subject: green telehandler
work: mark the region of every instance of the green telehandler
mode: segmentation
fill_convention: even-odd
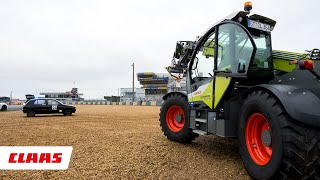
[[[253,179],[320,179],[320,75],[320,49],[314,49],[305,53],[298,53],[272,50],[271,37],[271,32],[275,26],[276,22],[269,18],[255,14],[250,14],[253,5],[249,2],[245,4],[245,10],[233,13],[215,24],[195,41],[178,41],[171,65],[167,67],[168,72],[178,80],[183,76],[186,80],[186,92],[170,92],[163,97],[163,102],[160,112],[160,124],[165,136],[170,140],[183,143],[190,142],[200,135],[212,134],[223,137],[233,137],[239,140],[239,151],[246,169]]]

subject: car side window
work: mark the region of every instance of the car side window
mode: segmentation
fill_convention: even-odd
[[[59,105],[59,103],[57,101],[53,100],[47,100],[48,105]]]
[[[34,105],[46,105],[46,104],[45,100],[36,100],[34,103]]]

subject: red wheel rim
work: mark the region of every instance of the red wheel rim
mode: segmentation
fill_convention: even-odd
[[[246,135],[245,133],[246,141],[246,145],[249,153],[251,157],[255,163],[261,166],[265,165],[270,161],[272,154],[272,135],[271,130],[269,124],[266,119],[262,114],[258,113],[253,113],[249,118],[246,125]],[[263,138],[265,138],[265,141],[263,141]]]
[[[185,123],[185,118],[184,111],[178,106],[171,106],[168,110],[166,114],[166,121],[168,128],[172,131],[177,132],[181,130],[184,127]]]

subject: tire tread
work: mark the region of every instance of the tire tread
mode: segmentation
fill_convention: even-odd
[[[187,132],[183,137],[178,137],[180,138],[173,137],[169,134],[169,130],[166,129],[168,128],[163,127],[162,123],[161,122],[161,114],[164,110],[162,106],[160,109],[159,117],[160,126],[162,130],[164,135],[171,141],[173,141],[183,143],[188,143],[194,140],[198,135],[194,133],[193,133],[191,129],[188,130],[188,134]],[[187,102],[187,101],[186,97],[184,97],[179,94],[173,94],[169,96],[168,96],[166,100],[164,101],[169,101],[175,99],[179,99],[183,101]],[[188,116],[188,114],[185,114],[185,116]]]
[[[263,91],[258,91],[250,94],[245,101],[250,101],[248,100],[259,98],[264,99],[267,95],[266,101],[278,114],[275,115],[279,121],[281,129],[281,135],[283,146],[283,159],[278,173],[273,178],[280,179],[320,179],[320,128],[307,125],[297,121],[290,117],[286,112],[282,105],[277,98],[267,92]]]

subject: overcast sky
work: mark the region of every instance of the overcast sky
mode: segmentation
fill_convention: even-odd
[[[117,95],[117,88],[132,86],[132,61],[136,67],[136,72],[165,72],[164,67],[170,64],[176,41],[181,40],[195,40],[196,36],[200,35],[215,22],[235,11],[242,10],[244,1],[230,0],[156,0],[67,0],[6,0],[0,0],[0,96],[9,96],[13,90],[13,98],[24,98],[25,94],[32,93],[37,95],[41,92],[54,91],[66,91],[72,89],[74,80],[80,92],[84,93],[84,98],[102,98],[105,94],[112,95]],[[320,1],[316,0],[310,1],[293,0],[289,1],[271,0],[265,1],[253,0],[253,13],[260,14],[276,20],[277,24],[273,32],[273,49],[278,49],[302,52],[306,49],[320,48],[319,24],[320,6]],[[140,87],[137,80],[136,87]]]

